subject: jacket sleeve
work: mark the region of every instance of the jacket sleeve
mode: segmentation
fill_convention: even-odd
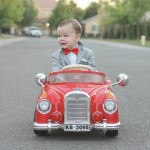
[[[89,53],[88,61],[88,65],[93,69],[91,70],[97,70],[96,65],[94,59],[95,61],[95,56],[93,51],[91,50]]]
[[[56,52],[52,54],[52,70],[53,72],[60,71],[63,67],[61,64],[61,59],[59,58],[60,56],[59,55],[59,51],[56,51]]]

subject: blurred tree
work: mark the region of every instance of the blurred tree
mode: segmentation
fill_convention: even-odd
[[[98,7],[99,7],[98,3],[94,2],[91,2],[87,8],[85,9],[85,13],[83,19],[85,19],[89,18],[98,14],[97,10],[98,12]]]
[[[101,19],[103,16],[105,16],[105,20],[103,19],[100,20],[102,21],[100,24],[100,28],[101,28],[106,31],[106,29],[107,29],[109,33],[113,34],[113,37],[128,38],[132,37],[136,37],[138,40],[140,37],[140,35],[144,32],[142,31],[143,29],[146,31],[148,30],[144,29],[145,28],[147,27],[143,21],[142,22],[142,18],[147,11],[149,11],[150,5],[149,0],[114,0],[115,4],[116,5],[107,5],[103,11],[100,2],[101,1],[102,3],[102,0],[100,0],[99,3],[99,15]],[[107,21],[107,25],[106,27],[106,23]],[[110,29],[112,30],[109,30]]]
[[[80,8],[77,7],[76,3],[75,3],[72,1],[69,2],[69,4],[67,0],[59,0],[57,4],[57,5],[53,11],[52,15],[49,17],[49,21],[51,30],[49,31],[53,31],[53,29],[56,29],[58,25],[62,20],[70,18],[74,18],[78,20],[80,22],[82,20],[84,13],[84,11]]]
[[[101,0],[99,2],[99,3],[98,7],[99,5],[98,9],[99,21],[100,30],[101,38],[102,40],[104,36],[105,31],[106,32],[108,24],[109,16],[107,12],[108,7],[108,3]]]
[[[82,8],[77,7],[77,4],[73,1],[71,0],[69,6],[73,12],[74,14],[74,18],[78,20],[80,23],[82,21],[84,14],[84,10],[80,9]]]
[[[124,38],[124,34],[125,32],[127,38],[129,36],[127,28],[128,28],[128,26],[130,23],[131,18],[130,13],[130,1],[126,0],[123,1],[117,0],[115,2],[115,7],[109,7],[109,23],[115,25],[113,24],[117,25],[117,28],[116,29],[118,30],[118,24],[120,27],[120,37],[121,39]],[[117,31],[113,32],[116,33]]]
[[[49,20],[51,31],[54,29],[56,29],[59,23],[63,20],[68,18],[72,18],[74,17],[74,13],[73,12],[67,3],[67,0],[59,0],[57,4],[57,5],[53,11],[52,15],[49,17]]]
[[[142,19],[141,19],[144,15],[146,12],[150,10],[150,4],[149,0],[127,0],[130,1],[130,7],[129,5],[130,9],[130,14],[129,12],[130,18],[130,24],[135,25],[136,27],[136,36],[138,40],[140,37],[140,24],[142,23]]]
[[[21,26],[24,26],[22,27],[26,26],[31,25],[35,19],[37,15],[38,11],[35,7],[33,1],[31,0],[23,0],[23,4],[25,9],[23,14],[23,18],[21,22]]]
[[[3,27],[7,28],[11,27],[14,23],[18,22],[22,22],[21,21],[23,18],[24,7],[23,6],[23,1],[21,0],[0,0],[0,34],[1,32]]]

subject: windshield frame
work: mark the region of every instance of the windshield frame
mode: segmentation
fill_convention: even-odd
[[[106,84],[105,75],[103,72],[94,71],[88,70],[63,70],[61,71],[49,73],[48,83],[51,84],[63,84],[70,83],[68,84],[73,83],[74,85],[74,83],[89,84],[98,84],[102,85]],[[61,75],[62,74],[66,74],[64,73],[68,74],[66,73],[81,73],[97,75],[98,78],[98,76],[102,78],[102,82],[91,82],[93,81],[85,82],[81,82],[83,81],[77,82],[73,81],[69,82],[70,81],[55,82],[51,81],[51,77],[54,76],[56,76],[60,74]]]

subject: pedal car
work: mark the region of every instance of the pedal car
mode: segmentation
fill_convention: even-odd
[[[49,134],[54,130],[61,129],[66,132],[83,132],[90,131],[93,129],[102,130],[105,135],[116,136],[118,135],[118,131],[120,124],[118,108],[118,102],[112,90],[112,86],[117,85],[122,86],[126,86],[128,82],[128,76],[123,73],[118,76],[116,83],[112,84],[110,80],[106,76],[104,73],[96,71],[92,71],[90,67],[85,65],[72,65],[64,67],[61,71],[51,73],[47,76],[42,73],[37,74],[35,78],[37,84],[41,86],[41,92],[37,100],[35,112],[34,117],[34,133],[38,135]]]

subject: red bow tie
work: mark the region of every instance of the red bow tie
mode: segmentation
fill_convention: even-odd
[[[64,54],[66,55],[71,52],[75,53],[77,55],[79,50],[77,49],[79,48],[75,48],[71,49],[71,50],[66,48],[66,49],[63,50]]]

